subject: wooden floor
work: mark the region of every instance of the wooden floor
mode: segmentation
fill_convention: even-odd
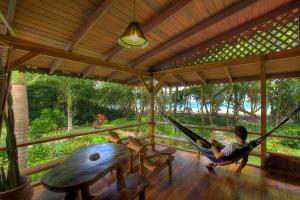
[[[200,199],[211,200],[209,199],[218,200],[247,199],[251,200],[262,199],[276,199],[281,200],[285,199],[289,200],[300,199],[300,179],[285,176],[277,174],[270,174],[254,167],[246,167],[241,175],[236,176],[233,172],[236,166],[234,164],[228,167],[218,167],[216,170],[217,174],[213,175],[209,174],[203,164],[208,161],[203,157],[199,162],[196,158],[196,154],[182,151],[176,151],[173,169],[173,179],[171,183],[168,182],[168,177],[167,170],[162,171],[159,175],[152,180],[150,185],[146,191],[146,199],[153,200],[189,200]],[[97,193],[114,181],[114,175],[112,172],[91,187],[91,193]],[[35,187],[34,200],[38,197],[43,190],[42,186]]]

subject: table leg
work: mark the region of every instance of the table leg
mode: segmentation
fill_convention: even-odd
[[[71,191],[73,192],[68,192],[65,198],[65,200],[72,200],[76,199],[76,191]]]
[[[122,171],[122,167],[121,166],[116,169],[117,179],[117,185],[119,190],[123,189],[125,187],[124,176]]]
[[[89,192],[89,188],[87,187],[83,187],[85,188],[81,188],[80,193],[81,191],[81,198],[82,200],[86,200],[90,199]]]
[[[145,200],[145,190],[144,190],[140,192],[139,196],[139,200]]]

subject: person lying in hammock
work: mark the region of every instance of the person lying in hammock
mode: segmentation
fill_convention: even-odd
[[[232,153],[241,148],[246,144],[246,141],[248,133],[245,127],[241,126],[237,126],[234,128],[234,132],[236,137],[236,142],[230,143],[226,145],[224,145],[215,140],[212,140],[211,145],[212,143],[211,147],[210,147],[214,155],[217,159],[219,159],[223,157],[227,157],[231,155]],[[236,171],[236,173],[241,173],[242,170],[245,166],[248,160],[248,155],[244,156],[246,157],[243,157],[242,161]],[[210,163],[206,166],[210,172],[213,172],[213,168],[217,165],[213,163]],[[197,143],[203,147],[208,148],[201,140],[197,140]]]

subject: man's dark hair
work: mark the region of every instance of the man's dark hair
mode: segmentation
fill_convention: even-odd
[[[237,126],[235,129],[235,135],[236,135],[242,139],[242,140],[246,141],[248,133],[245,127],[241,126]]]

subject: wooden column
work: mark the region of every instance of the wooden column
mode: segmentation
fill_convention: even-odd
[[[260,71],[260,75],[261,93],[261,135],[265,135],[266,133],[267,114],[267,110],[266,91],[266,72],[265,65],[262,58],[261,62]],[[266,153],[267,149],[266,140],[264,140],[261,145],[261,167],[264,168],[266,167]]]
[[[149,82],[150,88],[149,86],[150,91],[149,89],[150,95],[150,103],[149,120],[149,127],[151,139],[152,146],[152,150],[155,150],[154,137],[155,126],[154,117],[154,100],[155,94],[153,90],[154,88],[153,81],[153,77],[154,76],[150,77]]]

